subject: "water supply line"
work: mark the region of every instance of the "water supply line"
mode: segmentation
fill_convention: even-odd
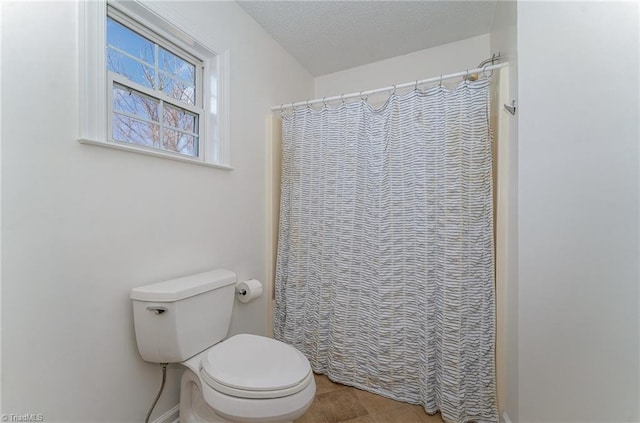
[[[168,363],[159,363],[162,367],[162,380],[160,389],[156,397],[146,415],[145,419],[145,423],[149,423],[149,421],[151,414],[157,403],[163,391],[165,385],[166,379],[166,374]]]

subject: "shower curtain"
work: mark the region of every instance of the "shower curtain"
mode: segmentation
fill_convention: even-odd
[[[423,405],[429,414],[439,411],[446,422],[497,422],[494,346],[495,329],[491,137],[489,123],[489,80],[466,81],[451,90],[441,86],[400,95],[393,94],[380,109],[374,109],[364,100],[316,110],[304,106],[283,117],[283,143],[280,229],[277,261],[275,337],[296,347],[308,357],[314,371],[328,375],[332,380],[402,401]]]

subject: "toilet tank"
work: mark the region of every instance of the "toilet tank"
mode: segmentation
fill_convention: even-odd
[[[143,286],[132,289],[130,296],[133,303],[133,311],[135,331],[138,350],[145,361],[159,363],[173,363],[182,362],[224,339],[228,331],[235,294],[236,273],[223,269],[218,269],[202,273]]]

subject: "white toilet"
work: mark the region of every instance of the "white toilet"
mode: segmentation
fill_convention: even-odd
[[[219,269],[212,271],[135,288],[131,292],[137,345],[143,360],[156,363],[182,363],[186,368],[181,380],[180,423],[207,422],[289,422],[301,416],[311,404],[314,398],[316,387],[309,363],[305,356],[293,347],[270,338],[246,334],[236,335],[226,339],[235,295],[236,274],[230,271]]]

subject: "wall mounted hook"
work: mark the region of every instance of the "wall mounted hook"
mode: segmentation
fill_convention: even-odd
[[[516,100],[512,100],[511,105],[505,104],[504,103],[504,107],[510,114],[515,116],[516,112]]]

